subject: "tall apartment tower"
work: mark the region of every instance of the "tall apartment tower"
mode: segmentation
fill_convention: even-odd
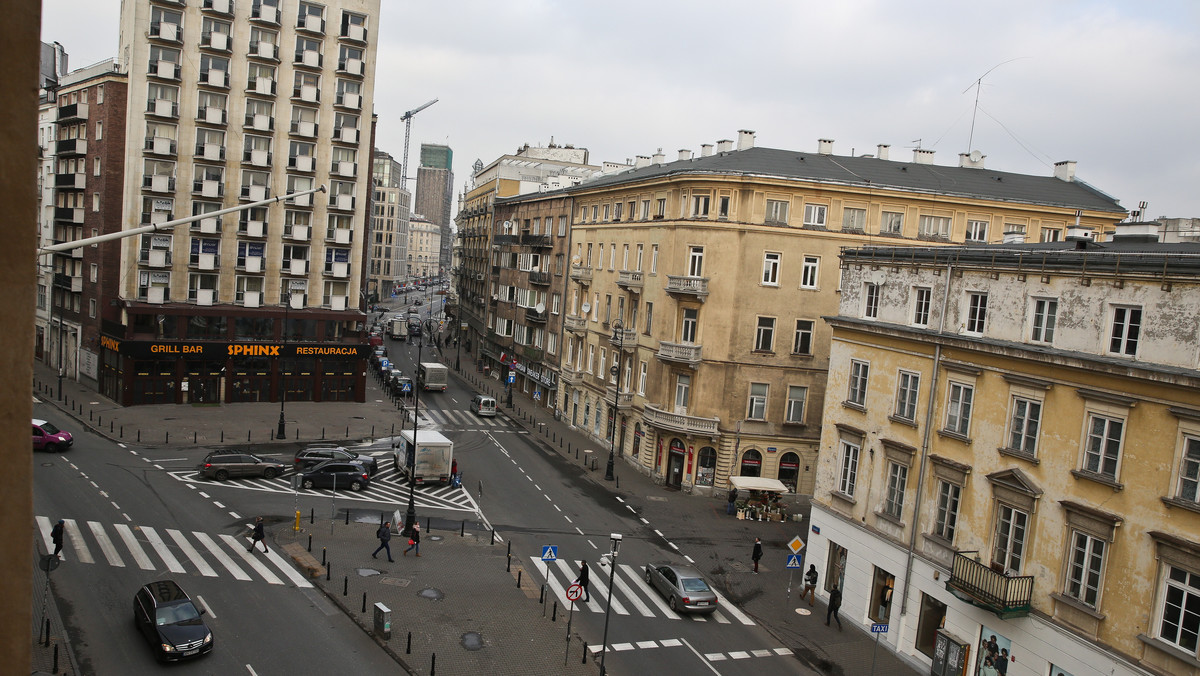
[[[452,242],[450,226],[451,204],[453,196],[453,174],[452,170],[453,152],[447,145],[421,144],[421,161],[417,173],[416,203],[412,211],[423,215],[440,229],[440,248],[438,254],[438,270],[433,271],[435,275],[450,268]]]
[[[372,177],[375,195],[372,206],[372,221],[369,246],[368,296],[374,303],[389,298],[404,280],[407,274],[407,260],[411,193],[403,187],[401,179],[401,163],[387,153],[375,148]]]
[[[322,3],[269,0],[125,0],[122,4],[119,65],[128,75],[127,159],[122,200],[125,229],[215,211],[326,185],[327,191],[210,218],[107,245],[118,247],[119,311],[102,324],[100,380],[105,393],[124,404],[316,400],[362,400],[366,350],[362,345],[360,291],[370,192],[370,117],[373,100],[379,0],[328,0]]]

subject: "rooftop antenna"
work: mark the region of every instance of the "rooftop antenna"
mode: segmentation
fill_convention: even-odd
[[[962,91],[966,94],[973,86],[976,90],[968,143],[968,153],[973,149],[973,136],[976,118],[979,106],[979,96],[983,78],[1001,66],[1026,57],[1017,57],[995,65],[980,76],[974,83]]]

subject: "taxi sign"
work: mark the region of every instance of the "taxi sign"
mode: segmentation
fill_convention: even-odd
[[[805,543],[803,542],[799,536],[795,536],[786,546],[791,550],[793,554],[799,554],[801,550],[805,547]]]

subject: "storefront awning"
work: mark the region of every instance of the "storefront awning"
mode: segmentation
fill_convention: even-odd
[[[788,493],[789,490],[786,485],[776,479],[757,477],[733,476],[729,478],[732,486],[740,490],[750,490],[765,491],[781,493]]]

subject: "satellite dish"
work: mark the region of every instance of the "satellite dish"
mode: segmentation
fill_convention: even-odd
[[[980,161],[983,157],[982,153],[978,150],[972,150],[969,156],[971,161],[976,163]]]
[[[591,309],[591,305],[586,302],[582,304],[581,309],[584,314],[585,314],[589,313]]]
[[[581,259],[579,255],[576,255],[572,256],[571,261],[572,265],[577,265],[579,264]]]
[[[544,303],[539,303],[534,307],[535,311],[539,314],[541,314],[545,312],[545,307]]]
[[[513,222],[510,220],[505,220],[503,223],[503,227],[507,229],[511,229]]]

